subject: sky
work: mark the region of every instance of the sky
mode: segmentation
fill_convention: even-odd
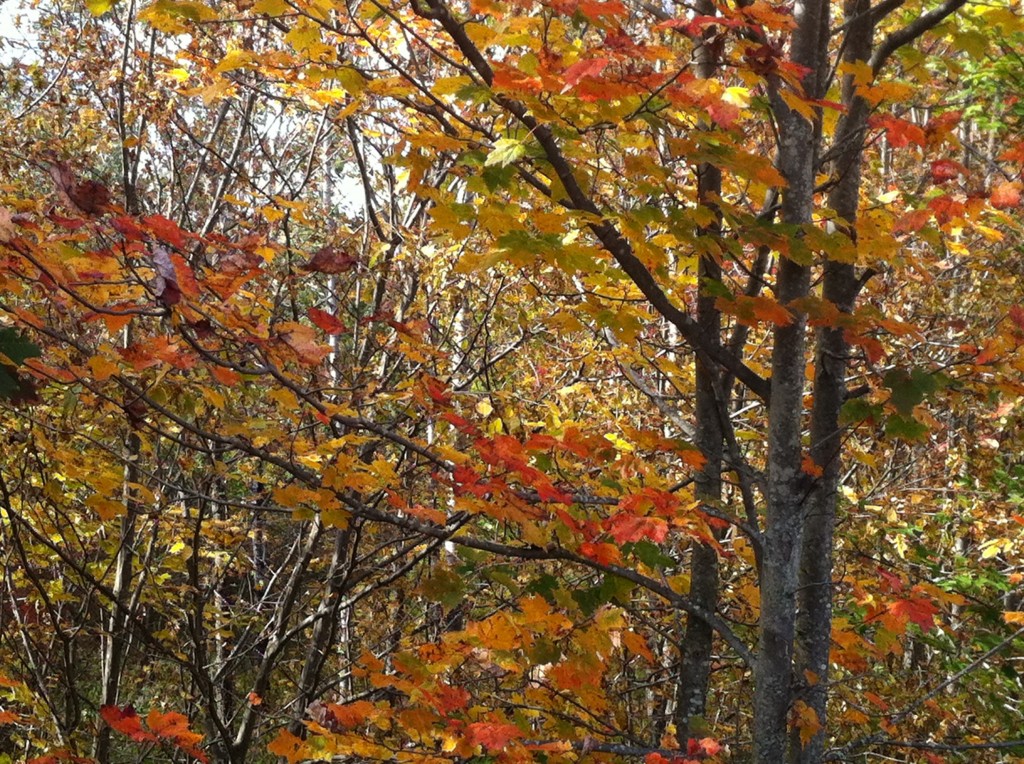
[[[0,40],[3,44],[0,48],[0,63],[7,64],[17,55],[16,51],[19,43],[23,43],[29,39],[29,33],[25,28],[28,24],[23,23],[20,29],[16,21],[20,15],[30,19],[31,9],[26,9],[24,0],[0,0]]]

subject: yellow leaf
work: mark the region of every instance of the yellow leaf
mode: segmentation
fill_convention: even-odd
[[[99,494],[94,494],[86,500],[85,504],[95,511],[102,521],[110,520],[126,513],[126,507],[123,502],[110,499],[104,497]]]
[[[267,221],[273,223],[285,217],[285,212],[271,205],[266,205],[259,210]]]
[[[793,713],[793,722],[799,731],[802,746],[806,746],[811,741],[821,728],[821,723],[815,710],[808,705],[803,701],[798,701],[794,704]]]
[[[485,417],[490,415],[493,411],[493,407],[491,403],[488,399],[484,399],[477,403],[476,407],[476,411],[481,415]]]
[[[750,89],[743,87],[734,86],[732,87],[727,87],[721,99],[726,102],[741,108],[746,108],[750,102]]]
[[[300,19],[293,29],[286,34],[284,39],[289,44],[299,53],[306,51],[316,45],[321,44],[321,35],[320,28],[313,23],[305,19]]]
[[[292,10],[288,5],[286,0],[257,0],[251,9],[254,14],[266,14],[270,16],[280,16]]]
[[[238,69],[253,63],[255,56],[251,51],[237,49],[233,49],[226,54],[218,64],[214,71],[218,73],[222,73]]]
[[[349,523],[350,513],[341,509],[323,509],[321,512],[321,521],[325,526],[342,529],[348,528]]]
[[[796,112],[809,121],[813,121],[815,117],[815,106],[793,91],[781,90],[780,95],[789,108]]]
[[[110,10],[114,3],[114,0],[86,0],[86,5],[91,13],[96,16],[100,16]]]
[[[1024,625],[1024,611],[1007,611],[1003,613],[1004,622],[1013,625]]]

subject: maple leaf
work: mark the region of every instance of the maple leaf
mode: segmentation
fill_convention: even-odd
[[[904,623],[908,621],[917,625],[924,631],[930,631],[934,626],[934,618],[939,612],[938,607],[931,601],[923,597],[912,597],[904,599],[897,600],[889,604],[888,611],[899,621]]]
[[[27,760],[24,764],[60,764],[64,763],[77,764],[95,764],[95,760],[91,758],[76,755],[65,749],[59,749],[46,755]]]
[[[330,335],[334,335],[342,333],[346,331],[345,325],[335,316],[322,310],[312,307],[308,309],[307,314],[312,322],[321,329]]]
[[[315,252],[308,262],[301,267],[306,271],[334,275],[345,273],[354,269],[360,263],[358,258],[336,247],[326,246]]]
[[[812,477],[817,478],[823,476],[823,468],[815,462],[809,454],[804,454],[802,459],[801,468],[804,473]]]
[[[190,730],[188,718],[179,712],[170,712],[162,713],[153,708],[147,716],[147,725],[152,732],[160,738],[164,739],[190,756],[205,764],[209,760],[205,753],[198,747],[204,736]]]
[[[993,187],[989,199],[992,206],[998,209],[1006,209],[1020,206],[1022,197],[1021,182],[1000,182]]]
[[[931,161],[930,171],[933,182],[940,183],[955,179],[959,176],[967,172],[965,167],[960,163],[948,158],[942,159]]]
[[[357,701],[345,704],[326,703],[326,714],[331,723],[331,728],[337,730],[354,728],[364,723],[368,717],[375,709],[374,705],[368,701]]]
[[[178,224],[162,215],[154,214],[142,218],[141,221],[157,238],[177,249],[184,249],[186,246],[186,238],[184,233]]]
[[[100,707],[100,715],[112,729],[126,735],[131,739],[137,742],[156,742],[157,738],[151,733],[142,728],[141,719],[131,705],[121,708],[111,705]]]
[[[0,205],[0,243],[8,243],[14,238],[16,234],[15,217],[13,212],[7,207]]]
[[[583,78],[595,78],[607,67],[610,62],[608,58],[594,58],[581,60],[567,68],[563,74],[563,78],[565,85],[561,92],[566,93],[579,83]]]
[[[889,143],[893,148],[902,148],[912,144],[923,147],[927,145],[927,139],[924,129],[910,121],[891,115],[877,115],[869,119],[869,125],[886,131],[886,136]]]
[[[621,551],[619,547],[615,545],[607,543],[603,543],[583,542],[580,546],[580,553],[584,556],[600,564],[604,565],[617,564],[621,562]]]
[[[804,701],[798,700],[794,705],[792,713],[792,723],[799,731],[800,740],[802,746],[806,746],[815,736],[820,731],[822,726],[821,721],[816,711]]]
[[[468,725],[466,729],[466,737],[472,745],[482,745],[486,751],[491,752],[503,751],[512,741],[524,737],[524,733],[515,724],[486,722],[475,722]]]
[[[604,526],[606,530],[616,543],[621,544],[647,539],[656,543],[662,543],[668,535],[668,525],[666,521],[660,518],[655,518],[638,516],[627,513],[619,513],[605,521]]]
[[[55,183],[59,195],[68,207],[89,217],[97,216],[110,209],[110,192],[105,186],[95,181],[79,179],[67,163],[59,161],[49,163],[48,168],[50,174]]]
[[[278,326],[278,333],[280,337],[298,356],[305,364],[316,364],[323,360],[331,351],[329,347],[320,344],[312,327],[295,322],[284,322]]]
[[[292,733],[285,728],[280,730],[275,738],[267,747],[267,752],[283,758],[290,764],[296,764],[306,758],[304,753],[305,747],[305,741]]]

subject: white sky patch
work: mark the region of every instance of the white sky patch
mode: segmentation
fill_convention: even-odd
[[[32,30],[34,20],[38,15],[38,11],[29,7],[24,0],[0,0],[0,65],[7,65],[16,60],[31,59],[34,40],[34,34]]]

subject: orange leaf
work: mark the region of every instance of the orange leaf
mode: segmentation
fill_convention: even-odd
[[[580,545],[580,553],[584,556],[602,565],[616,564],[621,562],[621,550],[615,545],[607,543],[599,543],[585,542]]]
[[[374,705],[368,701],[357,701],[346,704],[338,704],[330,703],[326,704],[328,712],[338,727],[348,729],[356,727],[363,723],[366,719],[375,709]]]
[[[240,382],[242,378],[240,374],[231,369],[221,366],[209,366],[209,373],[220,383],[230,387]]]
[[[280,338],[305,362],[312,364],[318,363],[330,353],[330,348],[322,345],[318,341],[312,327],[293,322],[285,322],[279,325]]]
[[[1021,184],[1018,182],[1002,182],[995,185],[992,190],[990,197],[990,202],[993,207],[1000,209],[1012,208],[1020,205],[1022,196],[1021,189]]]
[[[811,741],[821,728],[821,723],[819,718],[817,712],[803,701],[798,701],[794,704],[792,724],[798,729],[802,746],[806,746]]]
[[[305,745],[303,740],[286,729],[282,729],[271,743],[267,747],[267,752],[286,759],[289,764],[295,764],[305,758],[304,751]]]
[[[805,454],[802,459],[801,469],[806,474],[816,478],[822,476],[823,472],[823,468],[816,463],[809,454]]]

